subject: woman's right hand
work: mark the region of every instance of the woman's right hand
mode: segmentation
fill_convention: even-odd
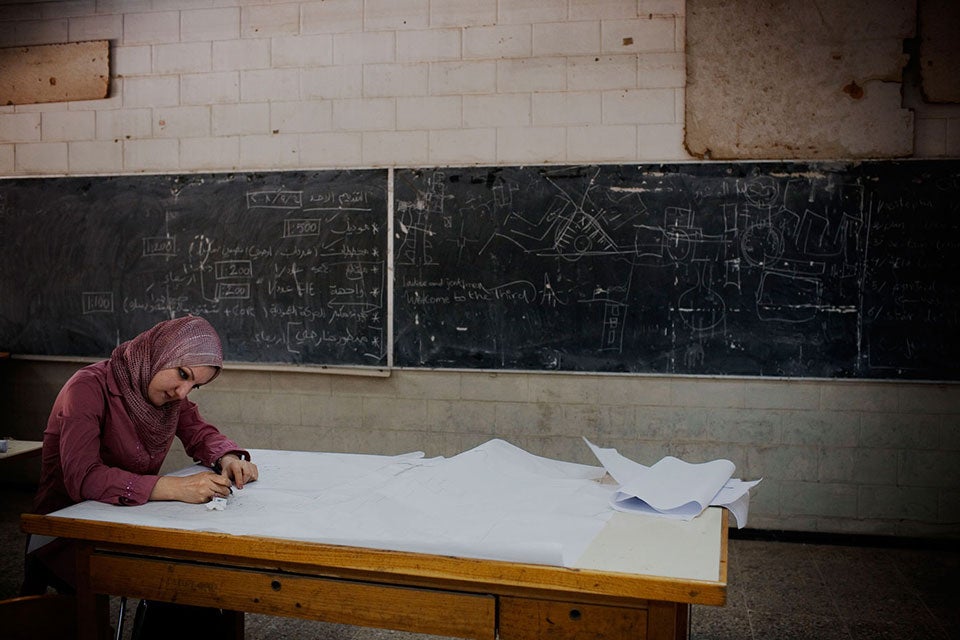
[[[160,476],[150,496],[150,500],[173,500],[196,504],[209,502],[216,497],[227,497],[231,492],[229,479],[220,474],[208,471],[186,476]]]

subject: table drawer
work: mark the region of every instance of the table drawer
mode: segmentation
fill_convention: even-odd
[[[572,640],[576,639],[607,640],[630,638],[636,640],[647,640],[648,612],[647,608],[620,607],[596,605],[586,605],[569,602],[539,600],[511,597],[500,597],[499,640]]]
[[[256,613],[304,618],[346,624],[387,628],[409,632],[484,640],[494,640],[496,621],[496,601],[495,596],[397,586],[297,574],[295,575],[219,565],[206,565],[182,561],[96,553],[91,556],[90,579],[93,592],[152,599]]]

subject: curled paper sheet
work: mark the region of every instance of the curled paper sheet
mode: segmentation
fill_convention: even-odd
[[[719,506],[730,509],[739,529],[746,525],[749,506],[749,489],[761,481],[748,482],[732,478],[735,468],[734,463],[723,459],[694,465],[669,456],[649,467],[635,462],[621,455],[615,449],[598,447],[585,438],[587,444],[610,475],[620,486],[611,499],[613,507],[618,510],[659,515],[687,520],[694,518],[709,506]]]

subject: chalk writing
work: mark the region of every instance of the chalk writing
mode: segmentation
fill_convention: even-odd
[[[251,297],[251,288],[249,283],[218,283],[216,296],[218,300],[247,299]]]
[[[276,192],[248,192],[246,196],[247,205],[248,209],[261,208],[294,209],[300,209],[302,206],[302,192],[298,191],[278,191]]]
[[[288,219],[284,221],[284,228],[283,237],[315,236],[319,236],[321,227],[320,220],[316,219]]]
[[[142,254],[144,257],[153,256],[162,256],[171,257],[176,256],[176,239],[173,237],[165,236],[161,237],[143,238],[143,250]]]
[[[114,310],[113,292],[83,292],[81,301],[82,313],[86,314],[93,313],[112,313]]]
[[[219,261],[215,263],[216,279],[240,278],[250,278],[252,275],[252,262],[249,260],[231,260],[227,261]]]

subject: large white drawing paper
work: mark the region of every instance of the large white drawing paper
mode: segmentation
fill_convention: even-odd
[[[729,460],[718,460],[693,465],[668,455],[650,467],[634,462],[613,449],[599,447],[583,438],[610,475],[620,486],[611,498],[614,509],[659,515],[688,520],[699,515],[707,506],[721,506],[730,509],[740,529],[746,524],[749,505],[749,489],[760,481],[745,482],[731,477],[736,467]]]
[[[577,560],[613,514],[609,501],[615,486],[596,481],[606,473],[602,467],[557,461],[532,455],[502,440],[494,440],[450,458],[425,458],[422,453],[388,456],[257,450],[251,451],[260,471],[259,480],[233,492],[222,510],[170,502],[152,502],[136,507],[120,507],[89,501],[60,510],[54,515],[181,529],[284,538],[376,548],[567,566]],[[178,473],[182,475],[204,470],[193,466]]]

